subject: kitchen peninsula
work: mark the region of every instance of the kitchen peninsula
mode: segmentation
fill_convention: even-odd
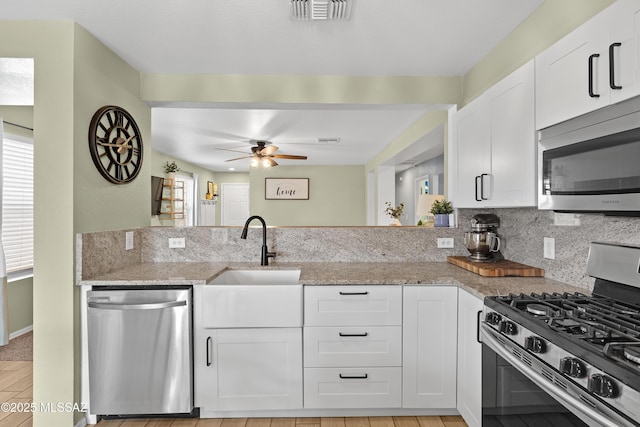
[[[489,278],[479,276],[446,262],[446,256],[463,254],[461,230],[408,227],[279,227],[266,230],[270,248],[278,254],[270,266],[260,266],[261,232],[249,230],[247,241],[240,239],[240,227],[150,228],[133,230],[134,249],[125,250],[126,231],[111,231],[78,235],[78,283],[83,289],[81,302],[86,305],[86,290],[97,287],[141,288],[146,287],[180,286],[193,288],[193,306],[195,407],[200,407],[200,417],[247,416],[415,415],[441,415],[462,414],[470,426],[479,414],[479,344],[475,342],[477,315],[483,296],[538,292],[579,292],[585,290],[542,277],[515,278],[511,277]],[[220,329],[207,325],[206,289],[214,286],[211,282],[229,270],[299,270],[299,284],[303,290],[304,321],[292,328]],[[289,340],[275,360],[287,360],[280,373],[287,372],[286,392],[280,392],[272,407],[257,408],[220,377],[221,353],[234,346],[259,346],[252,351],[232,354],[267,356],[259,352],[260,345],[272,346]],[[457,245],[452,249],[435,249],[437,237],[453,237]],[[185,248],[168,249],[168,238],[185,238]],[[330,341],[334,346],[338,335],[340,349],[329,355],[319,349]],[[89,402],[87,370],[83,368],[83,401]],[[266,381],[254,378],[240,388],[243,393],[250,386],[260,387]],[[273,331],[280,335],[265,344],[255,344]],[[327,317],[319,307],[333,305],[337,311]],[[233,400],[221,394],[230,387],[237,393]],[[346,304],[333,294],[356,298]],[[86,337],[86,318],[83,322],[83,341]],[[371,348],[383,342],[384,351]],[[86,362],[87,348],[83,346],[83,358]],[[354,304],[360,308],[350,312]]]

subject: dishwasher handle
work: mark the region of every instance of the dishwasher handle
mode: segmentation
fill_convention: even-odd
[[[146,310],[163,309],[183,306],[187,306],[187,301],[183,300],[177,301],[158,302],[148,303],[131,303],[131,304],[95,302],[88,302],[88,307],[92,308],[114,310]]]

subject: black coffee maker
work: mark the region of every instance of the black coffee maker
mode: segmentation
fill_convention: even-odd
[[[505,259],[500,251],[501,245],[501,239],[496,232],[500,225],[500,220],[495,214],[476,214],[471,221],[471,231],[465,232],[464,239],[466,247],[470,253],[467,259],[477,262],[491,262]]]

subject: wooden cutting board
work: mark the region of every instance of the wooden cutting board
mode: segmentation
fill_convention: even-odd
[[[475,262],[468,260],[466,256],[447,256],[448,262],[452,264],[485,277],[502,277],[509,276],[532,277],[544,277],[544,270],[539,268],[534,267],[507,260],[501,260],[493,262]]]

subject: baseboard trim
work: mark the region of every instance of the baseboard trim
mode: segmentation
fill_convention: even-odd
[[[33,331],[33,325],[31,325],[26,327],[11,333],[10,332],[9,338],[10,340],[18,337],[29,332]]]

